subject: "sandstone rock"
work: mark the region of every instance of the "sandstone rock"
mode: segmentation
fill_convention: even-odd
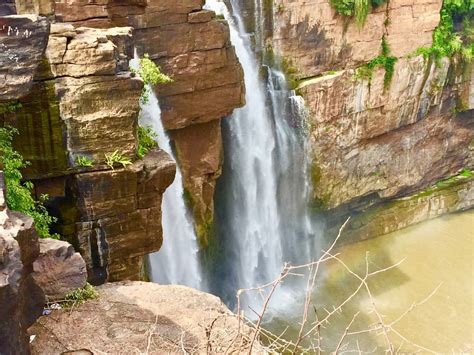
[[[29,338],[27,332],[28,327],[41,315],[45,299],[42,291],[31,276],[32,265],[39,252],[38,237],[34,228],[32,219],[21,214],[7,211],[4,192],[3,172],[0,170],[0,354],[29,354]]]
[[[85,286],[87,278],[86,266],[84,261],[80,254],[75,252],[73,247],[68,242],[47,238],[40,240],[40,254],[33,265],[33,276],[38,285],[42,288],[45,294],[49,300],[63,299],[66,294],[75,289],[80,288]]]
[[[44,16],[53,15],[55,8],[55,4],[54,0],[15,0],[17,13],[20,14],[35,14]]]
[[[352,80],[353,71],[343,71],[304,82],[298,90],[305,98],[310,111],[311,137],[314,157],[313,180],[315,196],[328,209],[349,203],[353,205],[364,199],[366,205],[381,199],[394,198],[426,186],[443,177],[453,175],[460,169],[473,164],[472,152],[468,146],[474,137],[473,121],[466,117],[452,115],[457,99],[457,92],[470,84],[463,77],[449,78],[450,64],[446,61],[439,67],[425,63],[421,57],[397,61],[391,86],[384,90],[384,69],[375,71],[371,83]]]
[[[174,179],[176,165],[164,151],[158,150],[150,153],[142,160],[138,161],[126,169],[117,169],[113,171],[100,171],[78,174],[68,181],[67,189],[74,192],[58,204],[60,217],[63,222],[62,235],[74,242],[86,262],[90,282],[98,285],[106,280],[113,281],[128,279],[139,280],[143,261],[143,256],[159,250],[162,244],[161,203],[163,193]]]
[[[32,15],[13,15],[0,17],[0,80],[2,84],[0,88],[0,101],[7,101],[16,100],[26,95],[29,91],[33,83],[33,78],[41,61],[42,61],[48,38],[49,30],[49,23],[45,20],[47,19]]]
[[[142,81],[131,76],[128,72],[128,59],[132,54],[131,29],[127,27],[102,30],[80,28],[76,29],[70,25],[53,24],[46,53],[50,65],[37,73],[33,88],[33,92],[22,99],[22,109],[12,114],[0,115],[0,120],[8,122],[17,128],[22,139],[14,142],[16,148],[31,164],[25,171],[25,178],[36,179],[46,176],[64,175],[70,169],[77,169],[75,161],[78,156],[85,156],[94,160],[96,165],[105,166],[105,155],[117,151],[132,161],[136,159],[136,131],[139,108],[138,102],[143,85]],[[43,134],[30,134],[32,129]]]
[[[329,0],[297,0],[277,0],[274,5],[274,11],[273,37],[269,40],[278,54],[282,56],[298,70],[297,77],[310,77],[329,70],[352,68],[369,61],[380,54],[382,36],[385,35],[394,56],[399,57],[405,56],[412,52],[419,47],[430,46],[432,41],[432,33],[439,21],[439,13],[442,4],[442,0],[430,0],[419,2],[415,0],[401,1],[390,1],[388,12],[385,4],[373,10],[369,14],[363,29],[359,29],[352,18],[345,24],[346,20],[333,9]]]
[[[466,210],[470,208],[474,205],[474,179],[460,177],[451,182],[445,187],[435,187],[419,193],[390,201],[375,208],[361,213],[353,213],[350,221],[342,233],[339,243],[343,244],[355,242],[387,234],[420,222],[430,219],[438,217],[444,214]],[[327,237],[331,238],[336,236],[341,225],[346,218],[333,217],[329,216],[328,221],[328,226]]]
[[[188,15],[188,22],[191,23],[195,23],[208,22],[212,20],[215,16],[215,12],[207,10],[203,10],[201,11],[193,12]]]
[[[176,152],[183,178],[183,184],[189,201],[187,201],[192,209],[198,238],[202,247],[207,247],[211,236],[209,234],[213,222],[214,212],[214,192],[217,178],[220,176],[222,164],[222,144],[221,127],[219,119],[208,123],[193,125],[179,130],[171,131],[171,137],[175,143]]]
[[[239,338],[233,347],[232,342],[238,332],[238,320],[223,304],[217,297],[182,286],[166,285],[138,282],[123,282],[125,283],[107,284],[98,288],[100,295],[98,300],[89,301],[78,307],[72,312],[65,310],[54,311],[52,316],[41,318],[29,331],[37,336],[32,345],[32,354],[57,354],[80,350],[92,353],[106,353],[111,354],[139,352],[152,354],[185,352],[190,353],[223,353],[230,346],[229,352],[248,351],[245,344],[238,350]],[[265,349],[259,344],[255,344],[255,353],[264,353]],[[251,332],[244,324],[242,332],[248,336]]]

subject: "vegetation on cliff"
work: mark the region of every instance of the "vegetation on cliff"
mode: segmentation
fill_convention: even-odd
[[[21,212],[33,218],[35,222],[35,226],[39,236],[44,238],[48,237],[59,238],[57,234],[51,235],[49,228],[50,224],[56,221],[55,217],[50,216],[43,204],[49,197],[44,194],[40,196],[39,200],[35,200],[32,193],[34,189],[34,185],[29,181],[22,183],[23,176],[20,170],[29,164],[18,152],[14,150],[12,146],[13,136],[19,132],[15,129],[10,127],[5,128],[0,128],[0,161],[3,165],[7,192],[6,200],[8,206],[11,210]]]
[[[131,69],[132,72],[140,76],[144,83],[140,99],[142,104],[147,104],[149,101],[150,90],[153,85],[170,83],[174,81],[168,76],[162,73],[159,67],[150,59],[148,54],[145,54],[143,58],[140,59],[139,64],[139,70]],[[137,137],[138,141],[137,156],[141,159],[152,149],[158,146],[156,139],[157,135],[150,126],[143,127],[139,125],[137,129]]]
[[[415,53],[422,54],[426,57],[433,57],[438,60],[443,57],[447,57],[451,58],[455,56],[460,55],[463,60],[470,62],[474,56],[474,2],[471,0],[444,0],[440,15],[440,22],[433,34],[433,42],[431,48],[419,48]]]
[[[157,135],[150,126],[144,127],[138,126],[137,137],[138,135],[138,145],[137,154],[140,159],[144,157],[150,150],[158,146],[158,144],[155,139],[156,139]]]
[[[331,5],[333,6],[337,13],[348,18],[354,17],[357,24],[361,29],[364,26],[367,16],[370,11],[372,7],[376,7],[382,5],[386,0],[331,0]]]
[[[394,69],[397,58],[390,55],[391,51],[387,41],[383,36],[381,46],[381,54],[373,59],[368,63],[363,66],[356,69],[354,76],[354,80],[366,80],[370,83],[372,78],[373,70],[378,67],[382,67],[385,69],[384,84],[384,89],[387,89],[390,85],[394,73]]]
[[[143,58],[140,59],[139,66],[139,70],[130,69],[132,73],[139,75],[142,79],[144,83],[141,96],[141,102],[144,104],[148,103],[149,99],[150,90],[150,86],[169,83],[173,81],[170,77],[162,73],[159,67],[150,59],[148,54],[145,54]]]

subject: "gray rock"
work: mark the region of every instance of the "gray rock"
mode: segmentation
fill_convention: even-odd
[[[40,254],[33,266],[34,271],[33,276],[37,283],[43,290],[49,300],[56,300],[64,298],[65,295],[71,291],[85,286],[87,277],[86,265],[81,255],[75,251],[72,245],[67,242],[48,238],[40,239]]]

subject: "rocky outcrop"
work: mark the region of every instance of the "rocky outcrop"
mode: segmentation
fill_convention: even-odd
[[[37,284],[41,287],[49,301],[62,299],[70,292],[76,289],[86,286],[87,272],[85,262],[79,253],[75,252],[74,248],[67,242],[49,238],[39,239],[40,248],[40,252],[38,257],[33,264],[33,276]]]
[[[98,288],[100,299],[89,301],[73,310],[63,310],[55,311],[49,316],[41,317],[29,332],[37,336],[32,343],[32,354],[61,354],[66,352],[79,351],[86,353],[132,353],[137,352],[154,354],[183,352],[190,353],[215,353],[247,351],[248,342],[239,337],[239,320],[223,304],[217,297],[183,286],[166,285],[138,282],[124,282],[126,283],[107,284]],[[241,325],[241,334],[247,337],[251,334],[247,326]],[[264,353],[264,348],[259,344],[255,344],[254,349],[255,353]]]
[[[0,171],[0,354],[29,354],[29,338],[27,332],[28,327],[41,315],[45,300],[43,292],[32,276],[33,264],[39,253],[38,237],[31,218],[18,213],[8,211],[6,206],[3,176],[4,172]]]
[[[116,151],[134,163],[137,149],[136,131],[142,82],[128,71],[128,62],[135,46],[140,56],[146,53],[173,79],[173,83],[155,88],[160,100],[165,128],[171,131],[184,177],[184,183],[196,221],[196,228],[205,246],[208,227],[213,222],[213,197],[215,181],[220,174],[222,150],[219,120],[244,102],[243,74],[230,41],[228,25],[223,21],[216,20],[213,12],[202,10],[203,0],[167,1],[125,1],[103,0],[89,4],[78,1],[47,1],[33,2],[17,0],[17,12],[47,15],[53,25],[41,67],[30,80],[31,93],[23,92],[21,111],[3,113],[3,124],[14,124],[23,139],[14,141],[15,148],[32,164],[25,170],[25,177],[34,180],[37,194],[48,193],[51,198],[47,206],[59,217],[58,230],[84,255],[91,280],[96,283],[106,280],[138,279],[143,255],[158,250],[161,245],[161,195],[174,173],[169,160],[161,153],[153,156],[164,160],[156,164],[149,161],[132,169],[111,171],[105,164],[105,155]],[[93,167],[79,167],[76,160],[83,157],[93,160]],[[157,174],[145,183],[140,180],[146,174]],[[91,188],[104,185],[105,194]],[[140,224],[132,222],[145,219],[154,221]],[[142,190],[145,185],[153,191]]]
[[[47,206],[59,219],[56,228],[84,257],[91,282],[100,283],[106,280],[139,279],[144,255],[158,250],[162,244],[161,221],[161,195],[174,178],[175,164],[161,151],[154,152],[142,161],[137,161],[136,153],[137,145],[136,130],[142,81],[129,73],[128,64],[135,46],[141,56],[146,52],[174,81],[171,85],[156,87],[161,103],[165,125],[172,133],[182,167],[185,187],[188,192],[199,231],[205,231],[213,218],[213,191],[221,166],[221,150],[220,119],[242,103],[244,95],[242,71],[230,42],[227,23],[215,19],[214,13],[202,9],[203,0],[187,0],[176,3],[158,0],[148,1],[121,1],[105,0],[88,4],[78,1],[39,1],[16,0],[16,11],[26,18],[33,17],[48,29],[51,21],[51,33],[44,32],[42,40],[35,40],[37,54],[28,59],[31,70],[16,73],[9,71],[11,83],[23,81],[31,90],[17,92],[22,108],[14,112],[5,111],[0,115],[2,123],[16,126],[22,139],[15,140],[14,147],[31,163],[24,172],[25,178],[35,181],[35,193],[50,195]],[[115,151],[135,163],[126,169],[111,170],[105,163],[106,157]],[[7,42],[9,53],[16,53],[31,43],[23,40],[19,43]],[[77,158],[86,158],[92,161],[92,167],[79,166]],[[191,143],[180,137],[194,137]],[[10,97],[2,96],[0,100],[7,102]],[[49,16],[47,20],[36,15]],[[207,236],[200,232],[203,241]]]

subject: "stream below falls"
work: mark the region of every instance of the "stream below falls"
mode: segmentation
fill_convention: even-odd
[[[345,246],[336,251],[349,268],[362,276],[365,271],[365,256],[368,251],[369,270],[382,269],[402,261],[397,267],[374,276],[369,282],[375,303],[386,324],[393,322],[414,304],[427,300],[417,306],[392,327],[407,339],[406,342],[393,331],[388,334],[396,348],[402,346],[401,351],[414,352],[416,348],[409,341],[426,348],[422,353],[428,353],[430,349],[438,353],[472,353],[474,329],[474,288],[473,284],[474,228],[474,210],[441,217],[380,237]],[[313,301],[321,318],[325,313],[324,308],[330,310],[350,296],[360,282],[339,263],[331,260],[324,264],[313,294]],[[333,316],[321,331],[323,349],[335,349],[346,327],[355,313],[360,312],[350,329],[353,331],[365,329],[378,321],[366,292],[362,291],[343,307],[343,311]],[[304,290],[302,288],[299,299],[285,307],[280,304],[271,304],[265,327],[278,335],[288,326],[285,337],[289,339],[296,339],[300,327]],[[357,341],[363,353],[374,351],[381,354],[386,347],[384,335],[380,331],[346,337],[343,344],[348,343],[346,350],[357,350]],[[310,317],[309,322],[314,321],[314,317]]]

